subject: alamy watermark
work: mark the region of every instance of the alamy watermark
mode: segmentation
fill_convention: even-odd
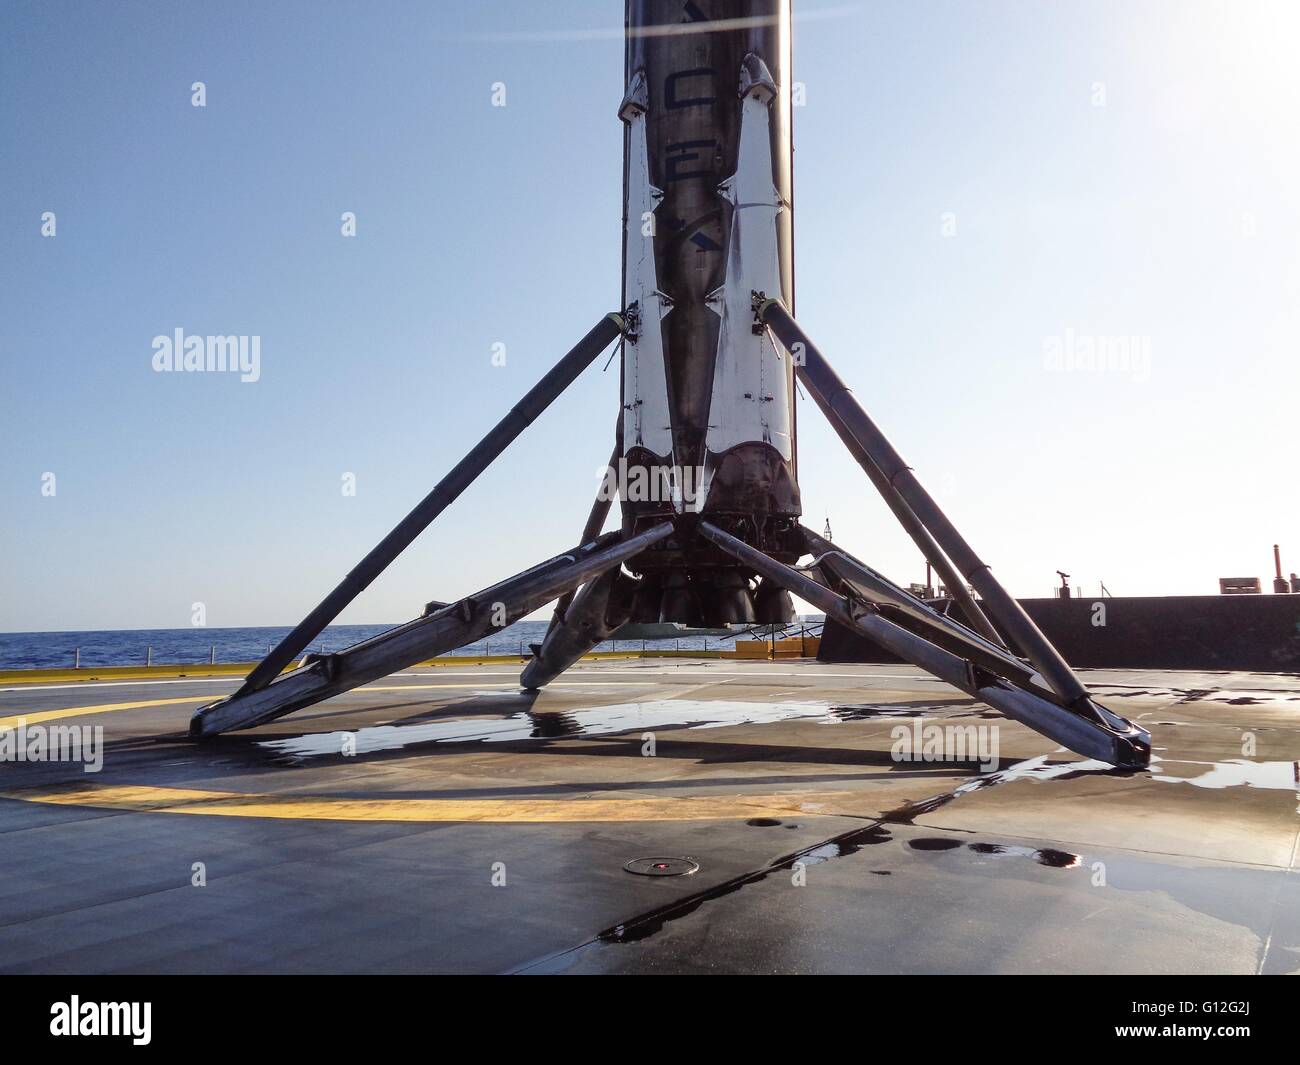
[[[103,768],[103,726],[51,725],[27,724],[25,718],[18,718],[15,726],[0,728],[0,762],[82,762],[84,773],[97,773]]]
[[[891,758],[896,762],[976,762],[982,772],[990,772],[999,765],[999,731],[997,726],[924,724],[920,719],[914,719],[910,725],[900,724],[891,729]]]
[[[598,499],[605,501],[623,500],[629,502],[671,502],[677,510],[698,512],[703,508],[704,496],[703,489],[704,468],[691,466],[629,464],[625,458],[620,458],[616,466],[606,466],[598,470],[601,481],[598,491]]]
[[[82,1002],[78,995],[72,995],[69,1001],[57,1001],[50,1006],[51,1017],[49,1031],[52,1036],[97,1036],[130,1037],[134,1045],[148,1045],[151,1040],[151,1002]]]
[[[1074,330],[1067,328],[1063,336],[1048,336],[1044,338],[1043,367],[1048,372],[1107,373],[1129,374],[1134,382],[1143,383],[1150,379],[1152,364],[1152,341],[1148,335],[1104,335],[1076,334]]]
[[[238,373],[242,382],[253,383],[260,379],[261,335],[228,335],[187,336],[179,326],[171,335],[157,335],[152,342],[153,351],[152,366],[155,372],[223,372]]]

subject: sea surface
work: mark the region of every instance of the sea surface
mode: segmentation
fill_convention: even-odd
[[[72,668],[78,661],[81,667],[157,664],[242,663],[260,660],[274,644],[290,632],[292,627],[149,629],[20,633],[0,633],[0,669],[29,668]],[[525,653],[529,644],[542,640],[548,625],[548,620],[524,620],[479,641],[448,653],[454,656]],[[598,645],[597,651],[652,649],[711,650],[732,648],[736,636],[684,636],[658,640],[617,640]],[[311,650],[338,651],[396,626],[392,625],[336,625],[328,627],[312,644]]]

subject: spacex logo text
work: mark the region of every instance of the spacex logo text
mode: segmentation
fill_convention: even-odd
[[[69,1002],[56,1002],[51,1005],[50,1033],[54,1036],[130,1036],[134,1045],[149,1045],[151,1038],[151,1003],[135,1003],[117,1002],[111,1003],[89,1002],[82,1003],[77,995],[73,995]]]

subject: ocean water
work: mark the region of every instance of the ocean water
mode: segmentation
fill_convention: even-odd
[[[72,668],[79,650],[81,667],[144,665],[150,656],[153,664],[187,664],[259,661],[292,627],[153,629],[31,633],[0,633],[0,668]],[[548,626],[548,620],[521,621],[482,640],[449,653],[455,656],[525,653],[529,643],[540,642]],[[658,640],[616,640],[599,645],[598,651],[651,649],[714,650],[731,649],[735,636],[717,637],[685,636]],[[312,643],[312,650],[337,651],[394,627],[390,625],[333,625]]]

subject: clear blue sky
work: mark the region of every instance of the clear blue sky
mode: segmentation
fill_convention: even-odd
[[[0,10],[0,500],[0,630],[188,626],[192,602],[205,602],[209,626],[294,623],[619,296],[621,3],[41,3]],[[1300,320],[1300,7],[1290,2],[796,3],[794,78],[806,85],[806,105],[795,111],[798,310],[804,324],[1013,594],[1048,595],[1057,567],[1118,594],[1210,593],[1219,575],[1271,575],[1270,544],[1280,539],[1288,569],[1300,569],[1300,494],[1296,490]],[[595,367],[341,619],[395,622],[531,564],[575,541],[612,438],[618,375]],[[808,521],[904,582],[922,577],[916,553],[806,400],[799,406],[801,477]],[[181,327],[189,334],[260,334],[262,380],[152,372],[152,338]],[[1052,338],[1126,336],[1149,343],[1150,372],[1049,371]],[[339,235],[342,212],[357,213],[358,236]],[[207,108],[191,107],[192,82],[207,83]],[[57,237],[40,236],[45,211],[56,212]],[[507,107],[490,106],[496,81],[507,85]],[[357,475],[356,497],[341,495],[342,473]],[[44,472],[57,475],[55,496],[41,495]],[[506,366],[492,365],[493,343],[506,344]]]

